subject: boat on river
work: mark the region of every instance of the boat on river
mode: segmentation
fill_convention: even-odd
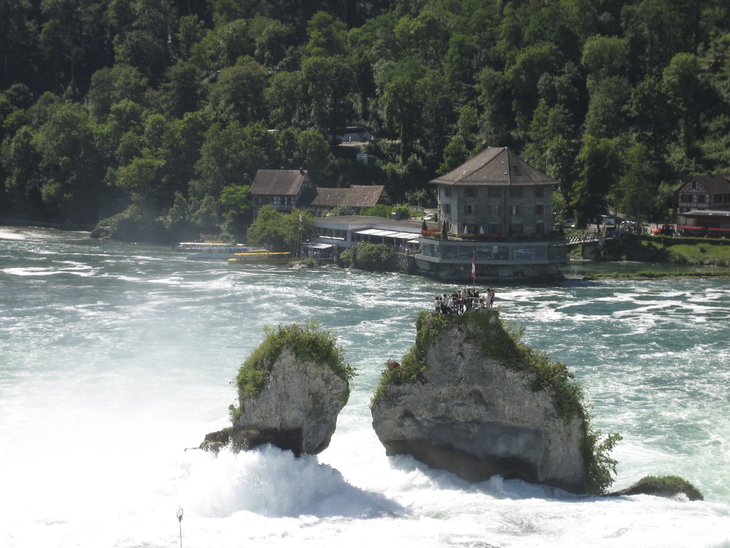
[[[234,257],[228,259],[228,263],[233,265],[256,264],[285,264],[292,261],[292,256],[291,252],[273,252],[265,250],[254,250],[249,252],[236,253]]]
[[[257,248],[244,246],[243,244],[239,244],[233,245],[220,242],[180,242],[176,248],[177,251],[186,252],[186,259],[199,259],[203,260],[214,259],[227,260],[234,257],[239,253],[257,251]]]

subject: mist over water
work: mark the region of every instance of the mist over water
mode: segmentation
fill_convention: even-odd
[[[49,546],[179,547],[178,507],[183,507],[183,545],[201,547],[368,545],[502,547],[593,546],[730,547],[730,282],[718,279],[576,282],[545,286],[496,286],[503,317],[522,330],[524,342],[567,364],[584,386],[596,428],[624,436],[613,455],[619,462],[616,490],[646,475],[681,475],[704,492],[704,503],[639,496],[614,499],[579,497],[554,489],[498,478],[474,485],[405,457],[388,458],[372,430],[368,405],[386,359],[399,359],[414,342],[416,313],[432,307],[433,297],[455,287],[418,277],[324,269],[301,271],[279,266],[239,268],[222,263],[189,261],[167,248],[93,241],[86,235],[40,230],[0,228],[0,544],[4,547]],[[224,451],[217,457],[193,449],[207,433],[228,425],[228,406],[237,398],[231,382],[240,364],[261,341],[263,327],[313,319],[336,331],[348,361],[359,370],[349,402],[342,412],[330,447],[319,456],[298,459],[271,446],[236,455]]]

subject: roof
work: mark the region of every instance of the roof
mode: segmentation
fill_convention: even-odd
[[[340,205],[345,199],[349,189],[343,188],[320,188],[322,187],[316,189],[316,194],[308,205],[315,206],[330,206],[332,207]]]
[[[308,175],[306,170],[277,170],[259,169],[249,191],[251,195],[286,196],[297,196],[301,191],[303,183],[308,180]]]
[[[408,220],[397,220],[390,218],[367,216],[350,215],[346,216],[337,216],[317,218],[313,219],[313,227],[334,228],[349,230],[360,230],[372,228],[402,232],[408,232],[414,234],[415,236],[419,235],[422,227],[422,221]],[[426,223],[431,228],[437,228],[437,223]]]
[[[316,188],[316,195],[309,205],[323,207],[327,206],[331,207],[338,206],[361,208],[373,207],[381,201],[381,197],[389,200],[384,186],[380,185],[365,186],[359,185],[354,185],[348,188]]]
[[[696,182],[710,194],[730,194],[730,174],[707,174],[703,175],[693,176],[690,181],[681,187],[678,192],[685,192],[685,187],[692,182]]]
[[[484,150],[454,170],[431,181],[434,184],[467,186],[488,185],[502,186],[509,185],[551,185],[560,184],[558,181],[546,175],[529,165],[516,154],[508,148],[489,147]]]

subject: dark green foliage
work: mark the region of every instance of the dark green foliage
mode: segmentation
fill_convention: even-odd
[[[612,433],[602,440],[600,438],[601,430],[593,430],[586,417],[583,427],[583,436],[580,447],[584,462],[586,472],[585,493],[597,495],[605,494],[608,487],[613,483],[616,470],[617,461],[608,455],[622,438],[618,433]]]
[[[704,500],[704,497],[696,487],[686,480],[677,476],[646,476],[627,489],[619,491],[617,494],[645,494],[669,497],[674,497],[680,494],[686,495],[689,500],[693,501]]]
[[[189,204],[192,219],[207,196],[217,202],[224,187],[249,185],[259,168],[307,168],[320,186],[383,184],[395,200],[423,190],[436,175],[454,168],[485,145],[512,147],[535,167],[558,179],[575,218],[587,220],[609,207],[628,216],[665,218],[668,195],[691,174],[730,171],[730,88],[727,84],[730,11],[725,0],[627,0],[619,2],[566,0],[543,2],[394,2],[272,1],[213,0],[204,2],[77,0],[73,1],[0,1],[0,143],[0,198],[4,214],[34,220],[90,223],[125,210],[133,199],[116,182],[144,185],[146,203],[157,217],[168,217],[179,193]],[[367,124],[380,139],[366,146],[377,162],[365,166],[338,152],[324,139],[334,127]],[[251,218],[218,208],[215,231],[242,237]],[[190,115],[195,119],[195,135],[182,135],[179,123]],[[150,140],[150,122],[163,133]],[[64,143],[77,143],[65,154]]]
[[[295,209],[288,213],[281,213],[269,205],[261,207],[257,217],[248,230],[247,237],[248,243],[253,246],[269,247],[276,251],[284,251],[297,252],[297,245],[299,241],[305,241],[312,233],[312,219],[311,215]],[[300,223],[300,214],[302,219]]]
[[[362,243],[347,250],[341,254],[340,260],[345,266],[352,267],[364,270],[380,272],[387,271],[391,271],[396,269],[395,260],[395,252],[392,246],[381,244],[376,244]]]
[[[386,362],[386,369],[382,372],[379,384],[371,402],[371,407],[386,396],[388,386],[414,382],[424,382],[424,374],[427,369],[425,362],[426,352],[435,336],[446,327],[448,319],[444,316],[431,314],[427,312],[421,312],[416,320],[417,329],[416,336],[416,342],[402,359],[398,367],[390,367],[391,361]]]
[[[272,366],[285,347],[289,347],[298,359],[314,361],[318,366],[328,367],[348,383],[355,375],[355,371],[349,364],[345,363],[342,348],[336,344],[336,337],[331,331],[323,330],[316,319],[304,324],[292,324],[285,326],[279,325],[276,329],[264,327],[264,340],[243,363],[235,379],[240,401],[258,395],[266,386]]]

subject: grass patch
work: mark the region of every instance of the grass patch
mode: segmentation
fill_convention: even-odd
[[[386,397],[388,386],[417,382],[424,382],[424,374],[428,368],[425,363],[426,351],[434,337],[448,325],[447,317],[440,315],[434,315],[425,311],[420,313],[416,320],[417,331],[416,336],[416,342],[402,360],[397,368],[390,367],[391,361],[386,362],[386,369],[382,372],[379,384],[371,401],[371,407]]]
[[[265,326],[263,330],[265,336],[262,342],[242,364],[234,381],[238,389],[239,400],[258,396],[267,385],[273,365],[280,355],[284,347],[289,346],[299,360],[312,361],[319,366],[328,367],[341,378],[349,383],[356,374],[354,368],[345,362],[342,348],[338,345],[333,331],[323,330],[318,320],[312,320],[302,325],[296,323],[285,326],[280,325],[275,329]],[[242,409],[231,406],[229,410],[234,424],[241,413]]]
[[[680,265],[703,265],[730,266],[730,240],[656,237],[641,235],[635,235],[607,241],[604,250],[604,259],[613,261],[618,260],[665,263]]]
[[[676,278],[717,278],[730,277],[730,270],[725,270],[721,271],[715,270],[679,271],[651,270],[644,270],[635,272],[593,272],[584,276],[584,279],[653,279]]]

